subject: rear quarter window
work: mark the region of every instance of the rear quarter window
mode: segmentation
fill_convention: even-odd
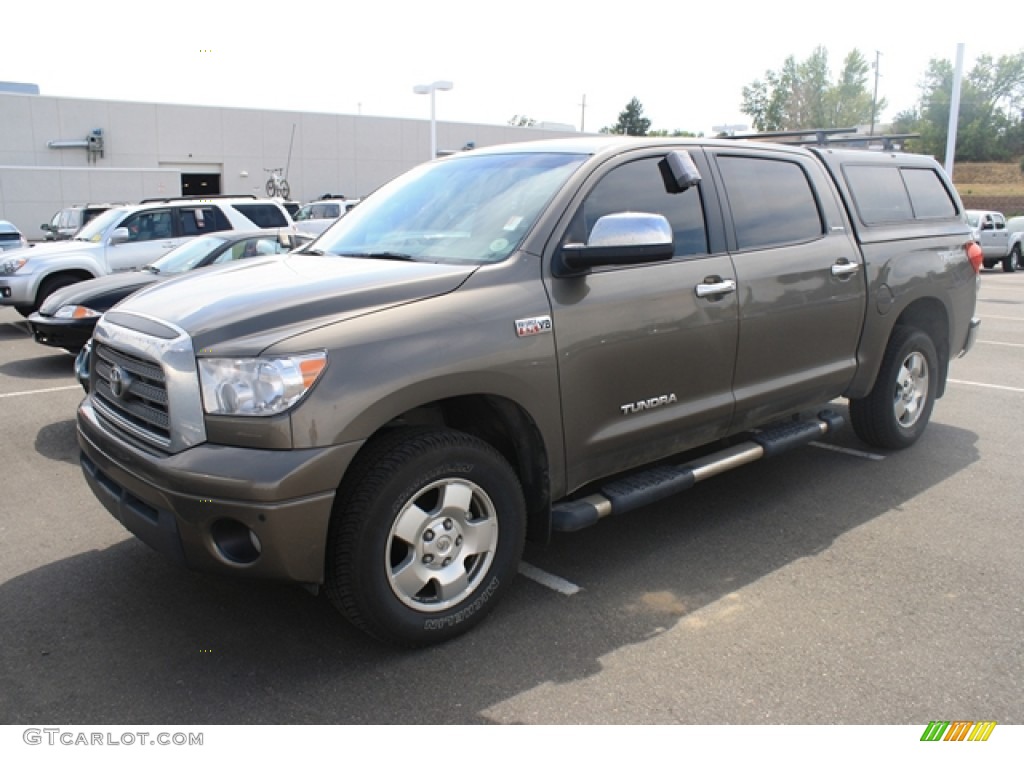
[[[859,217],[867,225],[907,222],[923,219],[951,218],[957,216],[957,208],[946,186],[934,169],[871,165],[845,165],[843,172]]]
[[[272,228],[287,227],[288,223],[282,210],[275,205],[260,203],[232,204],[234,209],[248,218],[257,228]]]

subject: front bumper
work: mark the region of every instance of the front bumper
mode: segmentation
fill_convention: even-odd
[[[0,277],[0,305],[15,306],[30,306],[34,305],[35,289],[36,285],[32,275],[24,275],[12,274]]]
[[[328,528],[336,489],[347,466],[362,442],[314,449],[274,451],[203,444],[174,455],[158,456],[130,445],[104,429],[87,397],[78,408],[77,431],[83,472],[91,490],[112,515],[141,540],[172,559],[194,569],[301,583],[323,583]]]
[[[81,349],[92,335],[99,317],[77,319],[71,318],[60,318],[42,315],[38,312],[33,312],[28,319],[36,342],[44,345],[63,348],[73,351],[77,351]]]

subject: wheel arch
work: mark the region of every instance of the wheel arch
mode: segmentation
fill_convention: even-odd
[[[876,315],[874,321],[869,318],[861,348],[859,372],[844,396],[852,399],[864,397],[873,387],[880,373],[885,351],[897,327],[904,326],[920,329],[931,338],[938,356],[938,377],[936,397],[941,397],[944,392],[950,359],[951,319],[949,308],[937,297],[919,297],[907,305],[891,323],[881,327],[885,318]]]
[[[510,465],[520,480],[527,507],[527,536],[530,540],[546,542],[550,534],[551,483],[549,454],[540,430],[531,415],[517,403],[505,397],[488,394],[472,394],[455,396],[419,405],[400,414],[381,426],[366,442],[360,452],[365,451],[375,438],[384,432],[414,426],[432,426],[445,427],[475,436],[495,448]]]
[[[53,290],[47,290],[54,282],[63,283],[57,287],[63,287],[66,278],[71,278],[71,282],[79,282],[91,279],[97,276],[85,268],[76,267],[74,268],[63,268],[49,272],[41,276],[36,286],[33,296],[33,307],[37,309]]]
[[[917,300],[907,307],[897,319],[895,326],[909,326],[923,331],[931,338],[938,356],[938,378],[936,390],[936,398],[940,398],[944,393],[950,359],[950,317],[946,308],[940,300],[932,297],[925,297]]]

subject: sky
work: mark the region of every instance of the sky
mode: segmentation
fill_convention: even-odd
[[[5,5],[0,81],[35,83],[44,95],[430,119],[430,97],[413,94],[413,86],[446,79],[455,87],[435,95],[438,121],[504,124],[516,115],[593,132],[615,123],[628,102],[637,97],[652,128],[710,134],[716,126],[750,125],[750,117],[739,111],[744,86],[781,67],[788,55],[803,61],[818,45],[826,48],[834,79],[849,51],[857,48],[870,63],[878,60],[878,97],[889,102],[880,123],[918,104],[921,81],[931,58],[956,61],[958,43],[963,41],[965,72],[979,54],[997,56],[1024,51],[1024,43],[994,27],[971,43],[961,24],[940,19],[936,4],[923,2],[835,4],[645,0],[639,3],[550,0],[303,0],[298,3],[225,0],[172,0],[166,3],[104,1],[91,14],[83,1],[21,2]]]

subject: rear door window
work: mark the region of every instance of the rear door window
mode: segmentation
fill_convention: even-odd
[[[800,163],[770,158],[723,154],[717,157],[732,217],[738,250],[770,247],[813,240],[824,235],[824,222],[810,182]]]
[[[195,236],[213,232],[228,230],[232,229],[231,225],[222,211],[214,205],[207,207],[185,208],[179,209],[181,229],[182,236]]]

